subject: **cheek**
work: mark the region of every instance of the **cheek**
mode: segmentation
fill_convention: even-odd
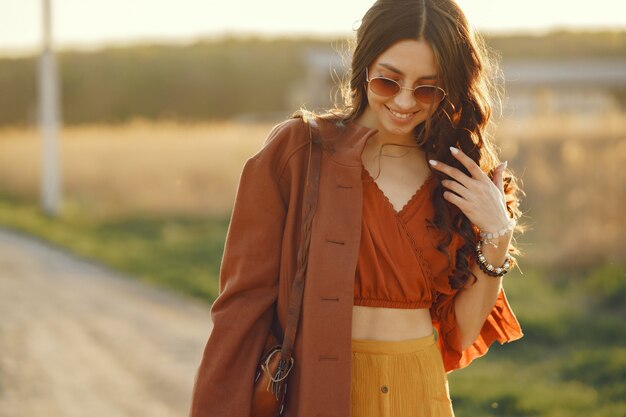
[[[387,111],[385,106],[389,104],[394,98],[386,98],[378,96],[374,94],[368,94],[368,102],[372,110],[381,118],[385,117]]]
[[[424,104],[423,106],[423,110],[427,113],[428,117],[429,117],[435,114],[440,106],[441,106],[441,104],[432,106],[428,104]]]
[[[379,96],[375,95],[368,90],[367,93],[367,99],[369,104],[374,107],[377,107],[381,105],[381,99]]]

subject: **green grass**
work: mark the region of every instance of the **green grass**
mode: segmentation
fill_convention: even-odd
[[[541,270],[533,267],[532,259],[521,258],[523,276],[516,269],[504,277],[507,296],[526,334],[521,340],[502,346],[495,343],[485,357],[478,359],[467,368],[449,374],[450,387],[457,417],[626,417],[626,295],[625,266],[612,263],[573,270]],[[66,205],[62,216],[54,219],[43,216],[33,202],[0,196],[0,225],[31,234],[63,246],[76,253],[103,263],[147,282],[195,296],[210,302],[217,296],[219,268],[228,219],[191,218],[163,218],[151,216],[140,216],[118,219],[100,218],[75,205]]]
[[[88,215],[80,207],[68,204],[64,207],[63,214],[56,218],[45,217],[34,203],[24,200],[0,196],[0,225],[40,237],[45,240],[62,246],[82,256],[105,264],[143,281],[210,301],[218,295],[218,276],[228,219],[183,218],[140,216],[117,219],[98,218]]]
[[[623,282],[625,268],[614,264],[598,266],[587,271],[527,271],[530,260],[521,259],[524,276],[515,271],[505,277],[505,288],[510,302],[526,334],[521,340],[501,346],[496,342],[485,357],[478,359],[467,368],[449,374],[450,387],[457,416],[464,417],[494,416],[573,417],[577,416],[612,417],[626,417],[626,308],[616,305],[614,293],[605,289],[615,287],[614,281]]]

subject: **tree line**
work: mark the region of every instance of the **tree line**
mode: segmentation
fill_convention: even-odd
[[[162,45],[143,45],[128,47],[107,48],[93,52],[62,51],[57,54],[61,85],[62,117],[65,124],[74,124],[98,122],[117,123],[136,117],[152,119],[167,118],[182,120],[219,120],[232,117],[242,113],[266,113],[289,110],[286,99],[294,86],[303,81],[307,64],[302,57],[302,50],[310,48],[347,53],[347,43],[342,40],[233,38],[211,39],[184,46]],[[626,58],[626,32],[574,32],[558,31],[540,36],[530,35],[486,36],[487,44],[505,60],[522,58],[549,59],[609,57]],[[30,125],[36,123],[37,109],[37,57],[0,59],[0,125]]]

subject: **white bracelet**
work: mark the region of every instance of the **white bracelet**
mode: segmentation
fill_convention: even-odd
[[[512,231],[514,228],[516,224],[516,220],[514,219],[509,219],[509,221],[507,225],[503,228],[498,230],[498,231],[490,233],[491,232],[485,232],[481,231],[480,236],[484,239],[488,239],[497,238],[501,236],[504,236],[508,231]]]

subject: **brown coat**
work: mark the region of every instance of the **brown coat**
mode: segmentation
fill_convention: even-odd
[[[309,130],[301,118],[295,118],[282,123],[271,132],[262,149],[244,163],[227,237],[220,272],[220,294],[210,309],[213,325],[196,378],[190,414],[194,417],[249,417],[254,373],[273,315],[273,305],[276,301],[278,317],[282,329],[286,327],[291,281],[296,270],[296,258],[300,232],[301,203],[308,151]],[[354,278],[360,241],[362,204],[361,153],[367,139],[377,131],[351,123],[344,125],[318,120],[319,135],[334,146],[322,153],[318,206],[313,224],[301,317],[294,350],[295,365],[289,376],[288,397],[284,417],[349,417],[351,380],[351,334]]]

